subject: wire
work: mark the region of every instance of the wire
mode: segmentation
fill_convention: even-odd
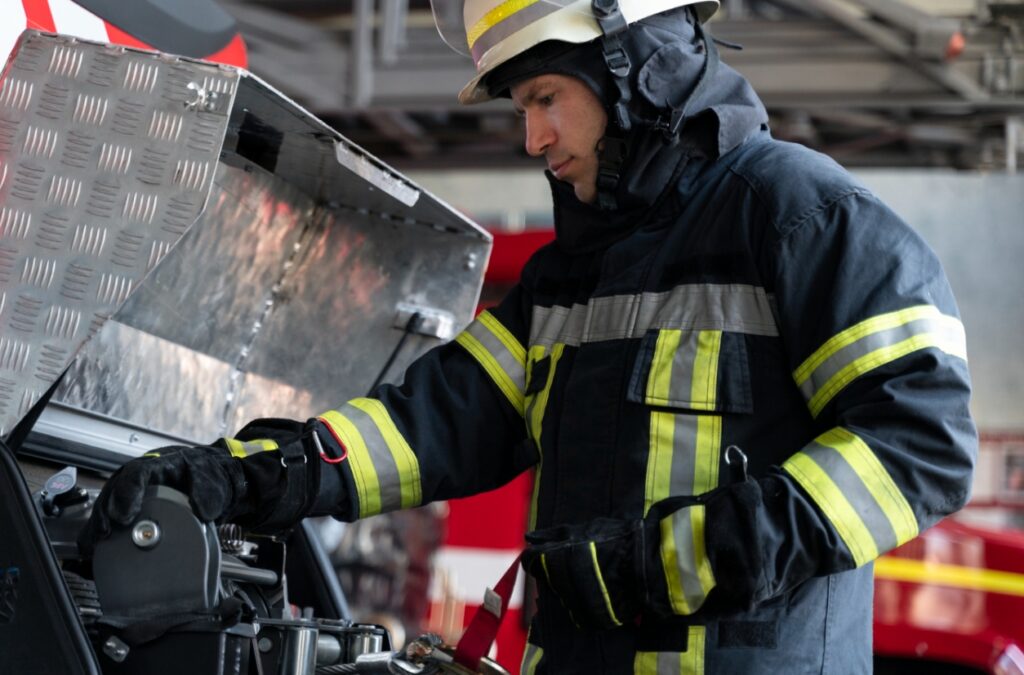
[[[404,328],[403,334],[383,367],[367,393],[368,396],[374,392],[381,383],[384,377],[390,369],[402,347],[409,336],[414,333],[421,316],[420,312],[414,312],[410,317]]]

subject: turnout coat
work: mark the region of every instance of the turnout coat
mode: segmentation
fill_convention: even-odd
[[[323,417],[350,453],[341,469],[345,496],[338,508],[342,517],[353,518],[490,489],[535,465],[536,475],[530,529],[586,523],[598,517],[638,520],[669,496],[710,494],[714,497],[665,518],[657,563],[671,594],[670,604],[608,631],[578,629],[557,598],[541,589],[522,673],[863,673],[871,671],[872,561],[966,503],[977,442],[968,410],[969,388],[964,331],[943,271],[926,244],[886,206],[830,159],[798,146],[775,141],[762,128],[722,157],[684,160],[650,219],[569,251],[557,241],[532,257],[519,284],[497,308],[484,312],[451,343],[431,351],[410,368],[401,387],[384,386],[371,398],[353,400]],[[730,445],[739,448],[749,461],[745,471],[724,459]]]

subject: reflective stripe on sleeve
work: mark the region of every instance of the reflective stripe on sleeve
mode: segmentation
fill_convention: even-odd
[[[329,424],[348,450],[348,458],[358,494],[360,518],[385,512],[417,506],[422,503],[422,486],[417,458],[395,425],[383,404],[374,399],[361,398],[348,402],[338,411],[330,411],[321,416],[321,420]]]
[[[803,450],[788,459],[782,467],[803,487],[830,521],[850,551],[858,567],[917,536],[919,527],[912,509],[894,481],[864,441],[846,429],[837,427],[820,436]]]
[[[526,350],[506,328],[490,312],[484,311],[461,333],[455,339],[483,368],[519,414],[523,415],[525,380]]]
[[[966,340],[963,325],[957,318],[942,314],[935,306],[922,305],[870,318],[832,337],[804,362],[792,375],[801,390],[813,415],[817,416],[827,404],[853,380],[868,372],[918,350],[936,348],[946,353],[966,360]]]
[[[543,650],[542,648],[527,641],[522,660],[520,671],[520,675],[534,675],[539,664],[543,656]]]
[[[702,626],[690,626],[688,630],[687,650],[683,652],[638,652],[634,659],[634,675],[704,675],[705,667],[706,628]]]
[[[258,439],[244,442],[234,438],[224,438],[225,443],[231,455],[237,458],[244,458],[259,452],[279,450],[279,446],[276,441],[268,439]]]
[[[683,508],[663,518],[660,523],[661,544],[660,551],[668,589],[670,604],[675,614],[688,615],[698,610],[715,584],[714,578],[705,548],[705,508],[702,504]]]
[[[545,307],[535,306],[532,311],[530,344],[548,346],[557,342],[573,346],[593,342],[641,337],[650,329],[668,329],[726,331],[773,337],[779,336],[768,293],[763,288],[746,285],[700,284],[685,284],[665,292],[592,298],[587,304]]]

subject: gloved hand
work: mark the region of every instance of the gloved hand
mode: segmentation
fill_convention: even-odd
[[[260,532],[278,532],[288,529],[309,513],[315,501],[320,478],[320,455],[324,444],[335,444],[329,433],[317,434],[322,423],[314,419],[304,423],[262,418],[249,424],[233,438],[219,440],[210,446],[160,448],[128,462],[114,473],[104,486],[94,506],[90,519],[78,536],[79,548],[89,554],[97,541],[109,535],[112,525],[127,526],[138,516],[147,487],[165,484],[186,494],[196,517],[205,522],[234,521]],[[340,456],[339,449],[332,445],[332,456]]]
[[[705,553],[703,496],[671,498],[655,504],[643,520],[597,519],[583,525],[563,526],[537,531],[527,535],[528,546],[523,555],[523,568],[561,600],[580,628],[606,629],[630,623],[642,613],[649,612],[662,616],[693,614],[700,608],[715,583],[710,563]]]

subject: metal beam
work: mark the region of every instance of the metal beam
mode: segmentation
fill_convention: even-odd
[[[990,97],[989,93],[971,79],[948,66],[928,63],[915,56],[904,40],[881,26],[867,20],[850,9],[846,4],[831,0],[770,0],[789,9],[805,11],[810,8],[871,42],[888,54],[904,62],[969,101],[987,101]]]
[[[352,100],[352,105],[357,108],[364,108],[370,104],[373,94],[374,74],[373,51],[373,40],[374,0],[353,0],[353,15],[355,22],[352,39],[352,60],[353,66],[352,77],[353,81],[352,86],[353,95]]]
[[[414,158],[419,158],[437,153],[439,149],[438,143],[430,136],[428,132],[409,115],[400,111],[384,109],[386,110],[368,110],[364,116],[365,121],[388,138],[398,143],[408,155]]]

